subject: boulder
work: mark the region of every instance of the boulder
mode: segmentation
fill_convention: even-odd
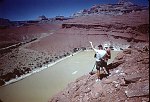
[[[115,76],[115,75],[107,79],[103,79],[102,82],[105,84],[109,84],[113,82],[114,81],[118,80],[118,76]]]
[[[129,47],[128,49],[124,49],[123,52],[125,54],[131,54],[131,49]]]
[[[128,86],[126,91],[125,92],[127,96],[127,97],[131,98],[132,97],[147,96],[149,96],[149,82],[147,81],[143,82],[141,82],[129,84],[129,86]]]
[[[131,44],[130,46],[129,44],[128,48],[132,48]]]
[[[129,75],[133,73],[134,72],[138,71],[139,66],[138,65],[136,66],[126,66],[126,68],[124,68],[124,73],[128,74]],[[129,65],[128,63],[127,65]]]
[[[144,64],[149,64],[149,58],[145,58],[142,62]]]
[[[142,76],[140,73],[134,73],[130,75],[126,75],[124,80],[125,80],[126,85],[128,83],[133,83],[139,80]]]
[[[144,56],[140,55],[138,57],[137,55],[136,61],[138,62],[142,62],[144,64],[148,64],[149,62],[149,56],[148,55],[146,56],[142,55]]]
[[[120,53],[116,56],[118,57],[115,57],[116,60],[120,60],[124,58],[123,57],[126,55],[124,53]]]

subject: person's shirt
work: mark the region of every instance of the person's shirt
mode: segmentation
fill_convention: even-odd
[[[99,60],[105,56],[107,52],[104,50],[99,50],[94,48],[94,50],[96,53],[96,61],[101,61]]]

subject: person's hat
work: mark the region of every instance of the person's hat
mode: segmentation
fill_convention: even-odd
[[[101,44],[97,47],[102,47],[103,49],[103,46]]]

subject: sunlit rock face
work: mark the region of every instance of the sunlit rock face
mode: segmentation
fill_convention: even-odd
[[[144,47],[139,48],[129,49],[123,50],[123,52],[120,52],[113,62],[108,65],[111,74],[107,77],[103,77],[101,81],[97,82],[95,81],[97,77],[96,74],[92,75],[88,74],[83,76],[79,78],[75,81],[71,83],[63,90],[59,93],[52,97],[49,101],[50,102],[63,102],[65,99],[65,102],[77,102],[81,101],[86,102],[100,102],[98,101],[107,102],[113,102],[120,101],[127,102],[125,101],[134,102],[139,102],[144,101],[148,102],[149,100],[149,64],[144,62],[149,62],[149,52],[143,48],[146,47],[149,49],[149,46],[145,46],[143,43]],[[116,67],[115,64],[118,63]]]

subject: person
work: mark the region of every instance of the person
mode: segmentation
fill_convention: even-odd
[[[98,80],[97,78],[96,82],[99,81],[100,81],[100,68],[105,68],[107,66],[106,57],[107,53],[104,49],[103,51],[103,46],[101,45],[98,46],[99,49],[95,49],[93,46],[92,42],[90,41],[89,41],[93,50],[96,52],[96,57],[95,55],[96,59],[96,64],[97,74]],[[106,74],[109,74],[105,71],[107,70],[104,70]]]
[[[104,44],[104,50],[107,52],[105,60],[106,60],[107,63],[109,58],[110,60],[111,58],[111,50],[107,44]]]
[[[111,50],[108,45],[109,44],[104,44],[104,49],[105,49],[107,53],[105,58],[106,64],[110,58],[111,60]],[[109,73],[109,69],[106,67],[108,66],[105,67],[108,74],[107,75],[111,74]]]

